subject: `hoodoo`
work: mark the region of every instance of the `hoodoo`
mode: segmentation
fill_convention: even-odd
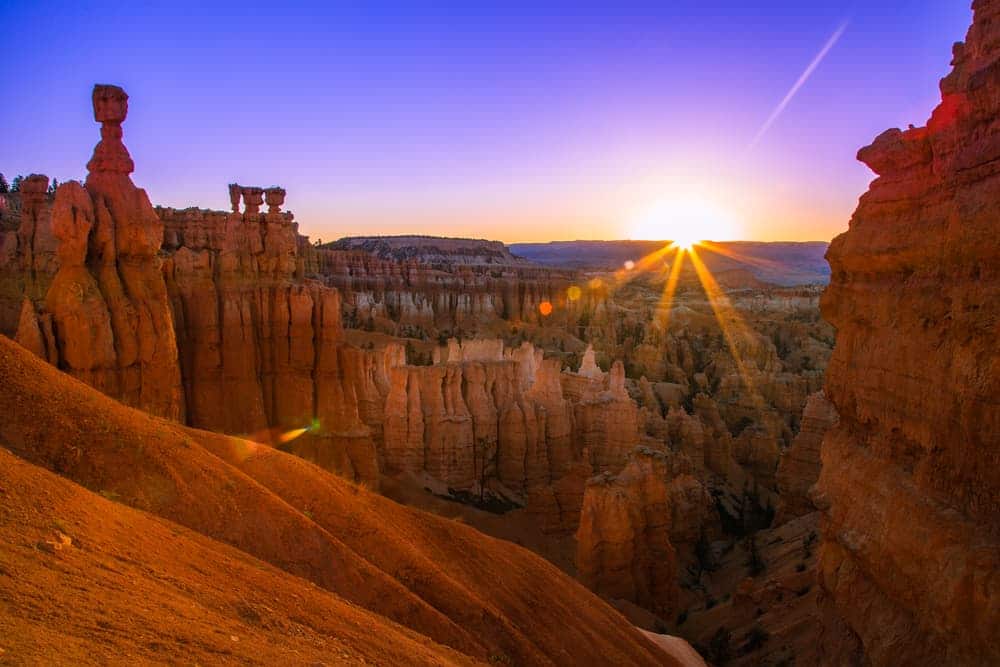
[[[95,85],[92,100],[95,120],[101,124],[101,138],[88,165],[86,186],[72,181],[59,186],[51,203],[45,199],[43,185],[38,196],[24,200],[30,216],[39,222],[35,238],[55,237],[56,259],[42,267],[42,273],[55,272],[51,278],[41,278],[34,273],[28,281],[48,288],[35,296],[46,331],[52,331],[46,355],[63,370],[125,403],[165,417],[183,420],[184,410],[172,315],[158,256],[164,229],[144,190],[137,188],[129,177],[135,166],[122,141],[122,124],[128,113],[128,96],[117,86]],[[18,337],[32,339],[37,326],[28,312],[22,314]]]

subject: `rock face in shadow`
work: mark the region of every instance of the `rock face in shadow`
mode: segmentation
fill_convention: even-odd
[[[689,553],[701,535],[702,526],[715,512],[711,498],[706,490],[691,474],[690,460],[672,452],[640,447],[634,451],[624,469],[617,476],[607,473],[593,477],[586,485],[577,540],[576,564],[580,580],[591,589],[607,598],[627,601],[668,616],[677,612],[680,593],[678,587],[679,556],[675,543]]]
[[[172,316],[158,257],[163,228],[144,191],[134,186],[129,175],[135,167],[122,140],[121,124],[127,115],[127,95],[117,86],[97,85],[93,93],[94,117],[102,125],[101,138],[88,165],[89,174],[85,186],[72,181],[59,186],[50,207],[43,197],[47,178],[34,176],[22,204],[21,240],[22,264],[29,270],[26,296],[43,309],[41,320],[47,330],[50,321],[53,340],[45,355],[65,371],[125,403],[164,417],[181,420],[185,417]],[[36,338],[31,315],[23,312],[20,321],[29,329],[17,335],[22,341]]]
[[[853,216],[849,231],[835,239],[828,252],[833,279],[822,301],[823,314],[838,330],[835,350],[829,364],[825,391],[841,417],[823,441],[821,473],[815,497],[824,514],[819,577],[833,616],[827,634],[829,661],[836,663],[862,652],[872,664],[987,664],[1000,662],[1000,348],[1000,215],[1000,1],[978,0],[966,43],[954,46],[953,71],[941,81],[942,100],[925,127],[886,131],[857,156],[878,174]]]
[[[773,525],[779,525],[793,518],[814,512],[816,508],[809,496],[809,491],[819,477],[821,462],[820,452],[823,439],[828,430],[835,424],[837,417],[836,411],[821,391],[810,395],[803,412],[801,428],[789,448],[782,453],[776,476],[778,495],[778,507]]]

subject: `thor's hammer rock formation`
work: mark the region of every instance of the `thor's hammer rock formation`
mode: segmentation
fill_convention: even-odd
[[[36,240],[51,234],[56,241],[56,260],[43,268],[42,274],[58,266],[50,283],[34,274],[30,282],[48,286],[40,298],[42,330],[52,329],[52,340],[46,355],[62,369],[123,402],[161,416],[183,420],[184,408],[172,315],[158,256],[164,229],[144,190],[136,187],[129,176],[135,166],[122,141],[121,125],[128,113],[128,96],[118,86],[96,85],[93,92],[94,119],[102,124],[101,138],[88,165],[89,174],[85,186],[73,181],[60,185],[51,204],[41,198],[31,202],[31,208],[48,208],[45,214],[32,214],[38,223]],[[21,314],[18,339],[33,338],[38,328],[31,309],[25,308]]]

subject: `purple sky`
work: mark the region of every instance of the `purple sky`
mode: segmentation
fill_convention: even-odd
[[[138,166],[133,178],[158,204],[228,209],[227,183],[285,186],[303,233],[330,241],[344,235],[418,233],[485,237],[511,241],[672,236],[695,227],[702,238],[826,240],[842,230],[872,174],[854,159],[856,151],[887,127],[923,124],[938,99],[937,80],[947,72],[952,42],[962,39],[972,16],[967,1],[839,2],[614,2],[597,9],[576,3],[427,4],[341,3],[263,5],[173,2],[152,10],[139,3],[4,2],[0,8],[0,54],[4,63],[0,171],[81,179],[99,132],[90,112],[89,93],[94,82],[121,84],[132,97],[124,138]]]

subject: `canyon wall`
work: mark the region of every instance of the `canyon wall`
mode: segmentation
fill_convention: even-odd
[[[233,211],[157,209],[165,228],[163,273],[172,304],[189,423],[200,428],[249,435],[272,442],[330,469],[377,487],[378,463],[370,428],[362,421],[361,408],[375,355],[343,345],[339,293],[316,281],[301,280],[300,238],[291,214],[281,211],[286,192],[279,188],[229,186]],[[268,212],[260,210],[266,196]],[[239,212],[241,198],[246,208]]]
[[[862,652],[872,664],[997,664],[1000,658],[1000,300],[1000,1],[976,0],[975,19],[965,42],[954,45],[953,71],[941,81],[942,100],[925,127],[887,131],[857,154],[878,176],[860,202],[847,231],[833,241],[828,253],[833,278],[821,304],[824,316],[837,328],[836,346],[828,368],[826,393],[841,417],[823,441],[821,474],[814,498],[823,511],[819,578],[831,615],[826,637],[829,664],[840,664]]]
[[[386,471],[429,475],[454,490],[483,493],[488,490],[530,510],[546,532],[573,532],[578,522],[585,480],[594,473],[620,471],[630,452],[641,443],[637,407],[624,390],[624,377],[620,363],[608,373],[589,371],[585,374],[562,371],[560,361],[543,359],[543,352],[526,343],[507,351],[499,339],[458,342],[453,339],[434,355],[440,362],[431,366],[397,366],[389,369],[389,390],[385,398],[383,439],[380,445]]]
[[[345,323],[349,326],[420,339],[446,337],[460,334],[489,336],[500,333],[492,328],[508,321],[576,328],[578,317],[600,299],[599,295],[582,295],[579,301],[568,300],[565,290],[574,283],[575,273],[515,263],[509,264],[463,264],[459,255],[450,263],[422,263],[418,259],[383,257],[357,249],[365,246],[333,245],[310,250],[305,268],[307,273],[338,289],[344,296]],[[543,315],[540,308],[543,303],[559,305],[548,315]]]
[[[670,618],[679,610],[681,595],[679,589],[680,572],[695,557],[695,547],[704,534],[706,524],[717,521],[713,501],[705,487],[695,478],[687,457],[668,450],[640,447],[630,453],[628,463],[618,474],[604,473],[591,478],[587,483],[577,534],[576,566],[580,580],[591,589],[609,599],[629,601]]]
[[[774,524],[779,525],[791,519],[813,512],[816,508],[809,495],[811,488],[818,479],[821,465],[821,444],[827,432],[835,423],[837,419],[836,411],[821,391],[810,395],[803,412],[801,427],[790,447],[782,452],[776,476],[778,503]]]

